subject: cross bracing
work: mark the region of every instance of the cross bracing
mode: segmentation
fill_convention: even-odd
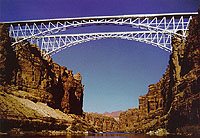
[[[36,37],[29,41],[31,41],[36,44],[41,46],[41,50],[43,51],[43,55],[45,56],[48,55],[52,55],[66,48],[82,43],[94,40],[96,40],[108,38],[118,38],[122,39],[133,40],[146,43],[149,44],[151,44],[165,50],[170,52],[172,50],[171,43],[171,36],[168,34],[167,33],[165,34],[158,31],[134,31],[132,32],[114,32],[98,33],[94,33],[74,34],[68,34],[56,35],[38,36]]]
[[[20,21],[14,22],[6,22],[10,24],[10,28],[9,35],[15,39],[15,42],[11,45],[15,46],[14,45],[25,40],[36,41],[39,45],[41,49],[47,51],[44,53],[56,53],[57,51],[77,43],[89,41],[95,38],[101,39],[102,38],[120,38],[125,39],[134,40],[147,43],[158,46],[160,48],[170,51],[172,50],[171,43],[171,37],[174,35],[178,36],[181,39],[185,39],[187,36],[188,27],[193,15],[199,14],[197,13],[169,13],[167,14],[145,14],[133,15],[111,16],[100,16],[92,17],[70,18],[53,19],[43,20]],[[98,33],[84,34],[77,34],[71,35],[67,34],[68,28],[73,28],[90,25],[95,25],[108,24],[128,26],[132,27],[133,29],[136,28],[140,30],[144,30],[143,32],[136,30],[129,32]],[[50,41],[46,43],[46,39],[52,39],[56,37],[54,44]],[[65,42],[65,46],[57,45],[58,41]],[[62,40],[63,36],[67,40],[71,39],[74,40],[69,42]],[[82,38],[84,40],[78,40]],[[160,39],[160,41],[155,41]],[[144,38],[141,37],[144,36]]]

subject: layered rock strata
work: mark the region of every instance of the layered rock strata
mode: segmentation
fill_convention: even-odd
[[[19,44],[15,46],[15,53],[11,47],[11,41],[8,35],[8,26],[1,24],[0,27],[1,40],[0,43],[0,69],[1,67],[0,79],[1,85],[9,92],[17,96],[29,99],[36,102],[41,102],[46,103],[52,107],[59,109],[64,112],[73,114],[82,115],[83,93],[83,86],[81,83],[81,75],[79,74],[73,75],[71,70],[69,70],[65,67],[59,65],[53,62],[51,58],[46,59],[46,60],[41,57],[40,50],[35,44],[31,44],[24,42]]]
[[[84,113],[84,117],[85,121],[86,121],[91,125],[98,129],[100,131],[106,132],[110,132],[117,131],[119,127],[119,125],[117,121],[112,117],[101,115],[103,114],[91,113]]]
[[[59,130],[67,130],[65,129],[96,132],[101,131],[108,132],[112,131],[135,132],[145,132],[166,129],[171,132],[175,132],[181,134],[199,134],[200,117],[199,115],[200,99],[200,28],[200,15],[193,18],[190,28],[189,34],[186,41],[178,39],[179,36],[174,36],[172,41],[173,49],[166,72],[157,84],[149,85],[149,89],[147,94],[139,97],[139,108],[130,109],[120,114],[119,123],[113,118],[100,115],[83,113],[82,111],[83,95],[83,85],[80,83],[82,78],[80,74],[73,75],[72,71],[53,62],[51,58],[45,59],[41,57],[39,48],[35,45],[27,42],[23,42],[15,46],[15,53],[10,46],[12,40],[8,36],[8,26],[4,24],[0,24],[0,88],[0,131],[8,131],[14,128],[19,128],[25,130],[42,130],[46,129]],[[81,115],[83,114],[83,118],[71,115],[67,115],[63,113]]]
[[[10,94],[6,92],[1,91],[0,94],[0,136],[1,138],[1,134],[5,134],[13,136],[24,135],[40,135],[44,136],[61,135],[65,135],[77,133],[92,132],[99,132],[97,129],[88,123],[82,118],[79,116],[72,114],[67,114],[62,112],[58,109],[54,109],[50,107],[46,104],[41,102],[36,102],[36,103],[28,99],[20,98],[12,94]]]
[[[73,76],[72,70],[69,70],[65,67],[59,65],[54,62],[51,58],[43,59],[40,53],[41,53],[40,49],[34,44],[30,44],[27,42],[23,42],[15,46],[15,51],[11,46],[12,38],[9,38],[8,33],[8,26],[5,24],[0,24],[0,132],[7,132],[16,128],[16,130],[28,131],[55,130],[65,130],[67,129],[76,131],[77,130],[85,131],[92,130],[92,126],[88,125],[84,120],[81,120],[82,113],[83,97],[83,93],[84,87],[81,82],[82,78],[79,72]]]
[[[200,109],[200,49],[200,15],[194,17],[189,28],[189,33],[186,41],[178,39],[179,36],[173,36],[172,41],[173,49],[166,72],[157,84],[149,85],[149,89],[147,94],[139,97],[139,108],[130,109],[125,112],[121,113],[120,118],[120,125],[121,131],[136,132],[145,132],[153,130],[156,130],[160,128],[164,128],[171,132],[184,133],[188,130],[192,128],[194,132],[193,134],[200,134],[199,132],[200,117],[199,115]]]

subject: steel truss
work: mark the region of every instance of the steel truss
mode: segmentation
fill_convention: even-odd
[[[97,33],[78,34],[66,35],[60,35],[42,36],[38,36],[36,40],[40,40],[41,41],[36,41],[34,42],[41,46],[41,50],[44,52],[42,53],[44,56],[49,55],[53,55],[58,52],[66,48],[82,43],[94,40],[96,40],[108,38],[117,38],[131,40],[135,40],[141,42],[148,43],[146,44],[151,44],[165,50],[170,52],[172,50],[171,43],[171,37],[170,35],[159,32],[153,31],[137,31],[132,32],[117,32]]]
[[[12,44],[13,46],[25,40],[33,41],[37,41],[40,47],[46,54],[50,54],[58,52],[58,51],[76,44],[92,40],[100,39],[105,38],[119,38],[123,39],[134,40],[151,44],[159,47],[168,51],[172,51],[171,43],[171,39],[172,35],[175,35],[182,39],[185,39],[190,21],[194,15],[199,13],[170,13],[168,14],[147,14],[115,16],[101,16],[93,17],[71,18],[54,19],[42,20],[20,21],[16,22],[6,22],[10,24],[9,36],[15,38],[15,42]],[[68,28],[73,28],[81,26],[94,25],[96,24],[105,24],[124,25],[129,26],[134,28],[138,28],[146,31],[119,32],[105,33],[78,34],[69,35],[61,34],[66,32]]]

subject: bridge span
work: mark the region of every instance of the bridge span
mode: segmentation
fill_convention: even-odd
[[[19,43],[23,41],[28,41],[32,43],[36,43],[40,48],[42,52],[43,56],[52,55],[64,49],[72,46],[77,44],[93,40],[108,38],[117,38],[137,41],[142,42],[153,45],[170,52],[172,51],[171,40],[172,36],[175,36],[180,39],[184,41],[187,36],[188,27],[193,16],[197,15],[197,12],[193,12],[189,13],[176,13],[154,14],[144,14],[130,15],[108,16],[82,17],[76,18],[61,18],[57,19],[35,20],[20,21],[4,22],[9,24],[9,36],[16,40],[11,44],[14,46]],[[74,28],[83,26],[98,25],[106,25],[109,24],[123,26],[127,26],[133,28],[133,31],[125,32],[99,32],[79,34],[69,34],[67,29]]]

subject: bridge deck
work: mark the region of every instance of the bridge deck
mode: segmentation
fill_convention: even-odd
[[[100,16],[84,17],[68,18],[63,18],[51,19],[35,20],[30,20],[18,21],[2,22],[5,23],[15,25],[20,24],[22,25],[27,23],[31,24],[35,23],[36,24],[45,23],[43,24],[50,22],[58,22],[58,21],[62,23],[62,22],[69,21],[75,21],[84,20],[101,19],[110,19],[125,18],[123,19],[130,18],[134,18],[132,19],[138,18],[155,17],[160,18],[167,17],[165,18],[169,19],[173,17],[176,18],[180,18],[182,16],[186,17],[186,18],[190,16],[196,15],[199,13],[197,12],[191,12],[189,13],[171,13],[155,14],[141,14],[129,15],[125,15],[109,16]]]

